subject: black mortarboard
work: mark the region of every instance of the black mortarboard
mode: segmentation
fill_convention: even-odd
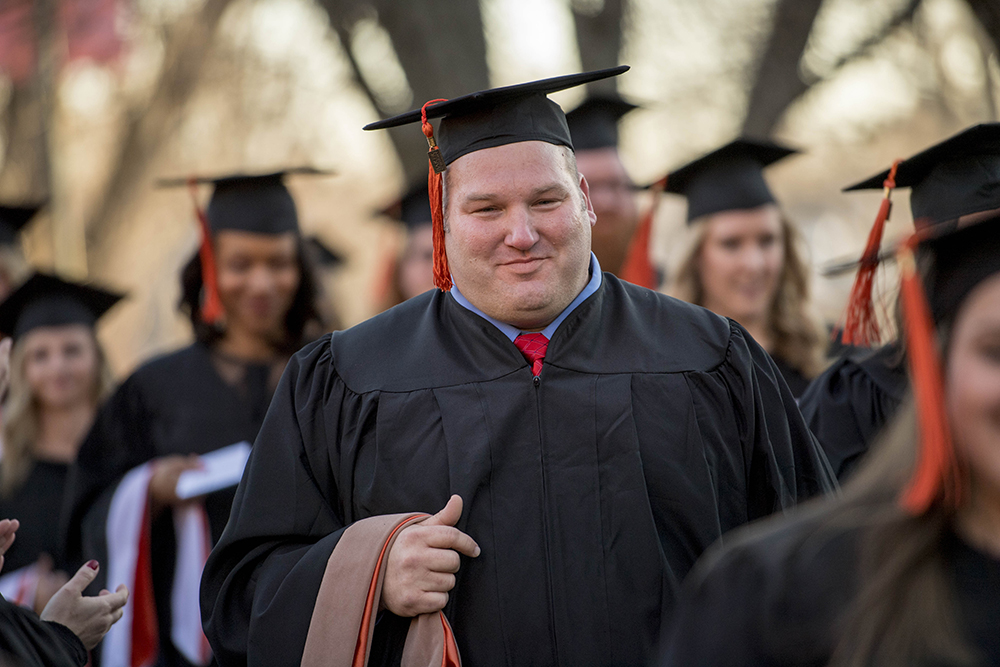
[[[564,113],[558,105],[547,98],[548,94],[620,74],[628,70],[628,65],[613,68],[557,77],[482,91],[429,105],[427,111],[427,119],[442,118],[436,139],[446,165],[471,152],[523,141],[540,141],[574,148]],[[366,125],[365,130],[385,129],[421,121],[421,110],[417,109],[388,119]]]
[[[222,176],[166,179],[159,181],[158,186],[167,187],[211,183],[214,188],[206,210],[206,214],[210,230],[214,233],[223,230],[232,230],[266,234],[280,234],[299,231],[298,218],[294,201],[284,182],[284,176],[294,174],[327,175],[331,173],[308,167],[300,167],[262,174],[235,174]]]
[[[99,318],[124,296],[95,287],[67,281],[49,274],[35,273],[0,304],[0,331],[16,339],[38,327],[82,324],[93,327]]]
[[[426,180],[414,185],[404,194],[402,198],[389,207],[380,212],[402,222],[409,231],[432,224],[432,217],[428,189]]]
[[[1000,208],[1000,123],[987,123],[971,127],[899,163],[895,179],[896,187],[911,187],[910,202],[914,221],[918,227],[945,222],[966,215]],[[843,190],[850,191],[869,189],[883,189],[883,183],[889,174],[888,170]]]
[[[336,268],[344,263],[344,257],[327,245],[316,236],[309,236],[304,239],[305,245],[311,259],[315,265],[331,268]]]
[[[618,122],[626,114],[639,107],[615,95],[604,94],[590,96],[574,109],[566,114],[567,121],[576,151],[618,147]]]
[[[19,234],[25,225],[32,220],[44,205],[43,203],[17,206],[0,205],[0,245],[13,245],[17,243]]]
[[[799,151],[772,142],[739,138],[671,172],[667,179],[666,191],[685,196],[688,201],[687,221],[692,221],[703,216],[722,211],[749,209],[776,202],[763,177],[763,168]]]

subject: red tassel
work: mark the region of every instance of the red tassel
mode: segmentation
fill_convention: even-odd
[[[895,187],[896,172],[901,161],[897,159],[893,164],[884,183],[884,196],[861,258],[857,275],[853,285],[846,309],[844,326],[841,332],[841,339],[844,344],[868,347],[875,345],[880,341],[880,332],[877,319],[874,311],[872,294],[874,278],[879,264],[879,255],[885,224],[891,212],[891,192]]]
[[[653,198],[649,208],[641,220],[631,241],[621,273],[621,279],[654,290],[658,288],[657,273],[650,260],[649,252],[653,222],[659,206],[660,196],[666,187],[667,176],[650,186]]]
[[[433,134],[433,128],[427,117],[427,107],[433,103],[447,101],[443,99],[437,99],[426,102],[421,109],[421,125],[429,146],[429,154],[428,187],[432,219],[433,239],[433,280],[436,287],[443,291],[449,291],[452,285],[446,252],[443,216],[442,185],[442,173],[445,168],[444,162]]]
[[[963,478],[952,442],[945,405],[943,375],[937,349],[934,324],[920,278],[917,272],[913,253],[919,237],[914,234],[900,249],[897,256],[902,275],[901,290],[907,353],[918,421],[919,445],[915,470],[900,499],[902,508],[914,516],[922,515],[939,499],[949,508],[956,509],[964,498]]]
[[[190,179],[189,185],[196,216],[199,222],[201,233],[201,242],[199,251],[202,273],[202,278],[204,293],[200,309],[200,319],[210,325],[216,325],[221,322],[224,312],[218,292],[217,271],[211,233],[205,211],[199,206],[197,198],[197,185],[195,179]]]

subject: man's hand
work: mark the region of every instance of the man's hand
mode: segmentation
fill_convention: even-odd
[[[15,538],[16,531],[19,527],[19,521],[16,519],[3,519],[0,523],[0,570],[2,570],[4,559],[4,555],[13,543]]]
[[[181,473],[187,470],[198,469],[202,465],[198,456],[192,454],[187,456],[175,455],[164,456],[156,459],[150,480],[148,492],[150,500],[151,513],[154,517],[167,507],[171,507],[183,502],[176,496],[176,486]]]
[[[473,558],[479,556],[480,548],[472,538],[454,527],[462,515],[463,503],[461,496],[453,495],[441,511],[419,523],[408,526],[400,531],[388,556],[381,595],[381,606],[398,616],[409,617],[436,612],[444,608],[449,598],[448,592],[456,585],[455,574],[460,568],[460,553]]]
[[[88,650],[93,649],[110,629],[123,615],[123,608],[127,601],[129,593],[125,585],[120,585],[114,594],[103,589],[98,596],[91,597],[83,596],[82,592],[94,579],[98,572],[98,563],[92,560],[82,566],[72,578],[54,594],[40,616],[42,620],[60,623],[70,629],[81,641]]]

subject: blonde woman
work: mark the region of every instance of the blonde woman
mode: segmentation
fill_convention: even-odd
[[[121,298],[106,291],[66,282],[52,276],[37,273],[0,305],[0,330],[14,337],[11,364],[11,387],[4,408],[4,453],[0,468],[0,515],[21,520],[18,539],[5,554],[4,574],[0,579],[0,592],[10,601],[32,607],[40,613],[52,595],[67,581],[65,564],[58,561],[62,551],[58,523],[68,471],[104,397],[111,389],[111,375],[93,329],[98,319]]]
[[[739,139],[669,174],[666,190],[688,197],[687,228],[670,276],[669,293],[737,321],[768,351],[793,394],[798,397],[821,368],[824,336],[809,306],[809,270],[802,257],[798,232],[781,211],[763,178],[763,168],[795,152],[775,144]]]

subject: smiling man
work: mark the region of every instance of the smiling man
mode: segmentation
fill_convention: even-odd
[[[207,634],[222,665],[337,664],[369,649],[368,664],[399,664],[406,640],[418,647],[430,627],[447,664],[496,665],[646,665],[679,583],[701,552],[727,530],[831,488],[832,475],[769,357],[732,321],[604,274],[589,249],[595,217],[586,180],[578,175],[564,114],[545,94],[624,71],[619,68],[487,91],[425,107],[429,118],[441,118],[433,162],[444,169],[439,215],[435,223],[438,288],[302,350],[288,368],[255,446],[225,534],[208,562],[201,595]],[[368,127],[373,129],[422,120],[418,110]]]

